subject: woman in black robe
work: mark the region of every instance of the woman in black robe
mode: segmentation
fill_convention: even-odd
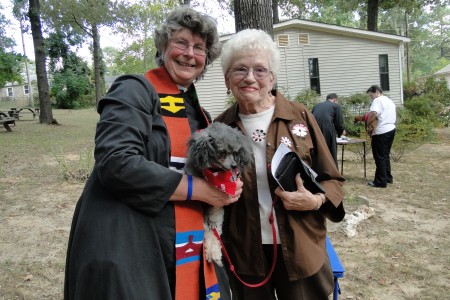
[[[185,149],[176,149],[175,145],[183,146],[190,133],[207,126],[208,121],[199,104],[193,82],[201,78],[208,65],[219,56],[220,50],[216,23],[209,17],[184,6],[173,11],[155,33],[155,44],[158,50],[156,60],[160,67],[150,71],[144,76],[129,75],[119,77],[98,105],[100,119],[97,125],[95,140],[95,167],[76,206],[69,239],[65,275],[64,299],[193,299],[180,296],[175,297],[176,281],[175,242],[177,221],[175,217],[176,206],[197,207],[202,203],[221,206],[236,202],[242,190],[242,182],[238,181],[236,194],[232,196],[227,195],[200,178],[192,178],[180,172],[183,166],[183,157],[175,153],[185,153]],[[199,271],[190,278],[195,282],[205,282],[204,275]],[[201,288],[195,299],[205,299],[205,288]],[[227,294],[227,287],[221,286],[222,296]],[[185,136],[172,137],[181,132],[186,132]]]

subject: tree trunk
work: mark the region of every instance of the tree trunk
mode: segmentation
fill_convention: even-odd
[[[279,19],[278,4],[279,1],[277,0],[272,0],[272,4],[273,20],[273,24],[275,24],[279,23]]]
[[[39,119],[41,124],[50,124],[53,120],[51,104],[49,93],[49,89],[46,66],[45,48],[41,25],[40,14],[40,5],[39,0],[29,0],[29,10],[28,15],[30,22],[33,40],[35,59],[37,80],[40,108],[40,114]]]
[[[379,0],[368,0],[367,15],[367,30],[372,31],[377,31],[377,27],[378,13]]]
[[[98,104],[102,96],[102,81],[100,69],[100,38],[98,32],[98,28],[96,24],[92,24],[92,28],[93,48],[93,57],[94,69],[95,87],[95,91],[96,103]]]
[[[272,0],[234,0],[235,24],[236,32],[243,30],[248,28],[259,29],[263,30],[272,36],[273,36],[273,19],[272,4]]]
[[[406,67],[407,83],[410,83],[410,50],[409,43],[405,43],[406,45]],[[408,14],[409,13],[405,12],[405,36],[408,37],[409,37],[409,27]]]

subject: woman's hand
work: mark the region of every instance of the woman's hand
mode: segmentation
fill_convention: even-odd
[[[295,210],[300,211],[317,210],[322,204],[322,196],[313,194],[303,186],[303,181],[298,173],[295,178],[297,186],[297,191],[291,192],[284,191],[279,187],[275,190],[275,194],[280,197],[286,210]]]
[[[210,184],[203,180],[206,185],[203,191],[196,197],[195,192],[192,199],[202,201],[209,204],[213,206],[219,206],[219,207],[228,205],[235,202],[239,199],[242,192],[243,182],[238,178],[236,182],[236,191],[234,195],[230,195],[220,190],[216,187]],[[200,181],[199,184],[200,186]]]
[[[202,178],[196,177],[192,177],[191,188],[191,201],[201,201],[211,205],[220,207],[228,205],[235,202],[239,199],[242,192],[243,182],[238,178],[236,182],[236,191],[234,195],[228,195],[227,193],[223,192],[216,187],[212,185]],[[171,196],[170,201],[186,201],[189,188],[188,176],[184,175],[173,195]]]

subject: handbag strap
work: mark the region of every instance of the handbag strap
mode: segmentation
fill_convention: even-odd
[[[213,228],[213,232],[216,237],[220,243],[222,251],[229,265],[230,270],[236,277],[241,283],[248,287],[253,288],[260,287],[268,282],[274,270],[276,264],[277,256],[277,239],[273,213],[275,204],[280,197],[276,196],[272,204],[271,211],[269,217],[269,221],[271,225],[272,229],[273,241],[273,255],[272,264],[270,270],[268,274],[261,282],[254,284],[248,283],[241,279],[237,273],[236,273],[234,265],[233,265],[224,245],[222,240],[219,235],[216,228]]]

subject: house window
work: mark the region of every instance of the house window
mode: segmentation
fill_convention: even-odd
[[[24,85],[24,94],[29,94],[29,86],[28,85]]]
[[[388,59],[388,55],[386,54],[382,54],[384,55],[379,55],[379,65],[380,81],[380,85],[384,92],[385,91],[389,91],[390,87],[389,86],[389,72]]]
[[[7,89],[7,93],[8,97],[13,97],[14,96],[13,89],[12,87],[8,87]]]
[[[309,71],[310,83],[310,89],[316,91],[319,95],[321,94],[320,87],[319,65],[319,63],[318,58],[311,58],[309,59],[308,60]]]

